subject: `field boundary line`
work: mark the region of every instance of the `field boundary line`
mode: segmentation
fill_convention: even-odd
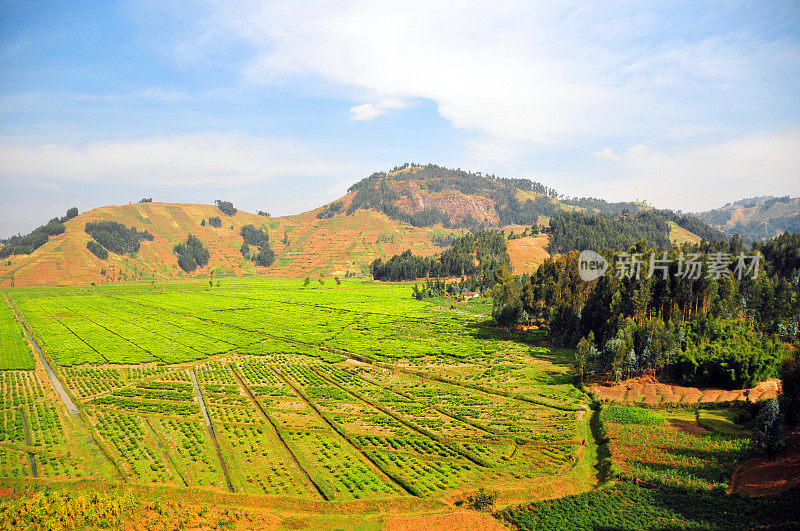
[[[441,444],[477,465],[486,468],[491,466],[478,456],[471,456],[456,446],[451,444],[443,438],[437,438],[434,434],[423,428],[417,426],[413,423],[396,414],[382,408],[352,391],[325,377],[311,366],[310,370],[329,383],[351,395],[360,401],[377,410],[393,418],[407,427],[432,440],[437,443]]]
[[[484,432],[494,435],[502,436],[502,434],[496,430],[468,420],[452,414],[443,409],[442,407],[435,404],[430,404],[431,407],[440,413],[450,418],[469,425]],[[359,374],[354,374],[354,376],[380,388],[395,393],[408,399],[414,402],[422,402],[419,398],[415,398],[414,396],[402,391],[397,390],[383,385]],[[354,373],[348,371],[349,375]]]
[[[290,457],[301,473],[301,477],[305,480],[307,487],[311,487],[326,501],[330,501],[324,493],[320,487],[313,480],[305,469],[300,463],[281,435],[277,427],[250,390],[241,377],[232,363],[228,365],[241,386],[272,428],[276,436]]]
[[[207,430],[210,436],[212,442],[216,450],[217,456],[229,491],[235,493],[228,471],[227,466],[225,462],[213,428],[213,424],[210,415],[207,410],[200,386],[196,376],[194,368],[189,370],[192,381],[199,403],[202,414],[205,418]]]
[[[305,394],[287,380],[285,376],[278,371],[274,367],[270,367],[284,382],[294,390],[296,394],[302,398],[317,414],[329,427],[343,439],[359,454],[377,470],[381,479],[386,478],[411,496],[418,497],[418,495],[410,490],[400,481],[392,475],[387,472],[381,467],[369,456],[362,450],[355,445],[349,437],[345,434],[318,409],[316,405],[311,402]]]
[[[173,468],[180,478],[185,487],[190,487],[184,476],[168,452],[167,447],[157,433],[150,423],[149,419],[143,415],[142,419],[152,433],[155,440],[163,455]]]

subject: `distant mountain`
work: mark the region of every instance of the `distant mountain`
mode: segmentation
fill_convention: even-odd
[[[435,166],[406,164],[387,172],[376,173],[351,186],[346,196],[308,212],[291,216],[271,217],[244,212],[227,203],[218,205],[178,204],[147,201],[119,206],[104,206],[79,215],[72,209],[65,218],[55,219],[30,234],[0,242],[0,286],[48,284],[82,284],[127,280],[148,281],[195,276],[257,274],[288,277],[346,275],[368,276],[370,263],[379,257],[385,260],[408,249],[420,257],[441,252],[457,234],[484,227],[500,229],[510,236],[508,250],[515,273],[529,273],[549,255],[548,249],[559,252],[587,239],[575,239],[569,234],[591,226],[599,215],[616,221],[610,225],[601,219],[601,226],[616,227],[620,221],[637,224],[628,239],[645,236],[656,244],[694,242],[723,235],[696,217],[652,208],[641,202],[610,203],[596,198],[568,198],[539,183],[524,179],[509,179]],[[186,241],[191,235],[210,251],[209,262],[188,273],[184,272],[173,249]],[[264,232],[269,236],[269,251],[274,252],[274,262],[268,267],[259,266],[252,258],[259,253],[251,238],[261,239]],[[568,215],[568,226],[561,222],[557,245],[553,245],[552,236],[541,231],[555,218],[566,220]],[[105,243],[87,234],[87,225],[112,230]],[[243,253],[243,227],[249,225],[250,244]]]
[[[760,196],[741,200],[727,204],[723,207],[705,212],[701,212],[696,215],[708,223],[723,230],[726,234],[731,235],[738,233],[744,241],[748,243],[774,237],[784,232],[800,232],[800,198],[764,196]]]
[[[567,198],[551,188],[527,179],[510,179],[446,168],[431,164],[423,165],[405,164],[390,171],[375,173],[353,185],[348,191],[355,194],[347,210],[351,214],[359,210],[370,209],[381,211],[389,217],[419,227],[440,224],[446,227],[500,227],[512,225],[532,226],[560,212],[579,210],[588,213],[616,213],[641,211],[649,208],[646,204],[638,202],[611,203],[595,198]]]

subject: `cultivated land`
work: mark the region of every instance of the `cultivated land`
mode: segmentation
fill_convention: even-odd
[[[408,284],[386,284],[356,280],[313,282],[250,277],[213,281],[48,288],[20,288],[3,292],[4,368],[0,373],[0,526],[32,525],[44,528],[93,526],[135,528],[170,525],[191,527],[424,529],[437,528],[496,529],[503,521],[524,529],[682,527],[736,528],[759,525],[798,525],[792,509],[800,499],[792,476],[797,467],[797,433],[778,461],[750,459],[748,444],[755,395],[672,400],[692,392],[671,389],[671,395],[645,381],[624,382],[625,392],[594,390],[598,399],[629,402],[604,404],[577,389],[570,366],[571,351],[550,347],[537,331],[508,333],[491,326],[486,302],[455,303],[450,299],[413,300]],[[462,504],[481,487],[498,493],[496,519]],[[753,499],[738,493],[770,495]]]
[[[187,500],[219,499],[226,503],[272,508],[275,515],[300,515],[322,523],[327,514],[356,514],[381,527],[390,517],[441,518],[480,486],[500,492],[500,506],[587,490],[596,485],[596,452],[585,395],[572,385],[565,351],[522,341],[488,327],[484,304],[448,308],[441,300],[415,301],[408,286],[345,280],[339,288],[332,280],[302,288],[302,280],[236,279],[226,278],[210,287],[207,281],[152,285],[120,284],[99,287],[18,289],[4,293],[8,327],[18,326],[13,311],[26,324],[78,411],[70,414],[37,355],[34,369],[2,371],[0,473],[8,487],[43,483],[103,490],[118,484],[147,498],[157,492]],[[18,342],[18,354],[9,359],[35,360],[27,343]]]

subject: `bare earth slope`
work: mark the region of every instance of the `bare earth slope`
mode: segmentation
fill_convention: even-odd
[[[191,233],[204,242],[211,254],[209,265],[196,271],[192,275],[224,274],[266,274],[276,276],[290,276],[343,274],[348,271],[367,275],[370,262],[379,256],[385,259],[409,249],[416,254],[429,255],[442,250],[431,242],[432,235],[457,232],[439,227],[417,228],[399,223],[378,212],[361,210],[351,215],[340,214],[328,219],[316,219],[317,210],[293,216],[269,218],[241,211],[229,218],[213,205],[159,203],[155,202],[102,207],[84,213],[65,223],[66,232],[54,237],[30,255],[14,255],[0,262],[0,286],[17,286],[49,284],[66,285],[122,280],[154,280],[179,278],[187,275],[178,266],[172,248]],[[152,233],[155,240],[142,242],[140,251],[134,256],[109,253],[108,260],[100,260],[85,247],[91,237],[83,231],[87,221],[111,220]],[[276,261],[271,268],[256,268],[253,263],[243,258],[239,250],[242,244],[241,227],[249,224],[266,229],[270,236],[270,243],[276,255]],[[222,227],[201,226],[201,221],[217,215],[222,219]],[[283,243],[285,234],[289,243]]]

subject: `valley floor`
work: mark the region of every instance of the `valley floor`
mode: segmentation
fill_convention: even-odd
[[[34,527],[229,528],[496,529],[504,523],[545,529],[559,514],[578,528],[596,518],[586,504],[635,512],[633,503],[656,504],[652,496],[698,496],[715,511],[750,499],[727,496],[731,475],[746,458],[746,429],[734,421],[738,408],[599,406],[573,384],[568,352],[535,342],[530,332],[508,333],[487,325],[485,302],[468,303],[452,309],[441,300],[415,301],[408,285],[344,280],[342,284],[259,279],[223,279],[221,285],[193,282],[156,285],[131,284],[94,288],[20,289],[2,292],[0,323],[11,336],[0,366],[0,527],[27,525]],[[709,525],[705,515],[676,515],[675,508],[659,507],[652,521],[666,526]],[[496,516],[466,508],[480,486],[496,494]],[[618,524],[634,528],[646,521],[628,513]]]

